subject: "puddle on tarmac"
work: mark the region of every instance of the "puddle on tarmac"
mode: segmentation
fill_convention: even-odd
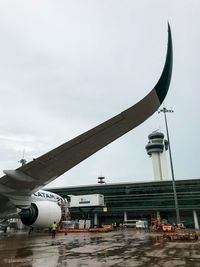
[[[31,237],[26,234],[4,235],[0,235],[0,267],[36,267],[40,266],[57,267],[65,266],[70,267],[117,267],[172,267],[177,266],[195,267],[200,266],[200,241],[180,242],[169,242],[162,239],[160,235],[152,234],[128,229],[107,233],[71,233],[66,236],[59,233],[53,241],[48,234],[33,234]]]

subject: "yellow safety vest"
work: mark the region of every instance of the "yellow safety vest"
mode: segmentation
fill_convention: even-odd
[[[52,224],[51,229],[53,231],[55,231],[57,227],[57,224]]]

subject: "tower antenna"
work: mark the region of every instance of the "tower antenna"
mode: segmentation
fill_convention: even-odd
[[[22,155],[22,159],[19,159],[21,160],[17,162],[21,163],[22,166],[26,164],[27,160],[24,158],[25,150],[24,148]]]

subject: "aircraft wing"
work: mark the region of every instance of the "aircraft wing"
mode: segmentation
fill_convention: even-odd
[[[167,93],[171,79],[173,55],[172,48],[172,42],[170,26],[168,24],[168,38],[167,53],[164,68],[159,80],[153,89],[143,99],[133,106],[101,124],[69,141],[41,156],[15,170],[4,171],[5,175],[0,180],[0,193],[6,194],[7,196],[14,195],[30,195],[30,193],[38,190],[48,183],[61,175],[73,167],[99,150],[134,128],[143,122],[157,110],[163,101]]]

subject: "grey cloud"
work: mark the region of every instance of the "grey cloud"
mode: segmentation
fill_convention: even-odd
[[[189,2],[179,0],[169,1],[154,0],[150,1],[38,1],[34,1],[1,1],[0,6],[0,88],[1,95],[0,136],[6,136],[19,141],[0,139],[1,145],[0,161],[2,169],[15,167],[19,158],[19,148],[27,145],[27,160],[40,155],[96,125],[134,104],[150,91],[160,76],[165,58],[167,39],[167,20],[169,20],[172,29],[174,49],[174,65],[172,81],[165,103],[167,107],[174,107],[175,113],[169,115],[169,121],[174,160],[176,178],[199,178],[198,162],[200,146],[198,140],[200,129],[198,122],[200,111],[198,96],[199,84],[199,46],[200,2],[193,0]],[[165,132],[164,118],[160,115],[154,114],[149,120],[115,142],[71,170],[55,181],[54,185],[85,184],[95,182],[99,172],[108,177],[109,182],[117,182],[153,179],[151,161],[146,154],[145,147],[148,134],[152,131],[159,128]]]

